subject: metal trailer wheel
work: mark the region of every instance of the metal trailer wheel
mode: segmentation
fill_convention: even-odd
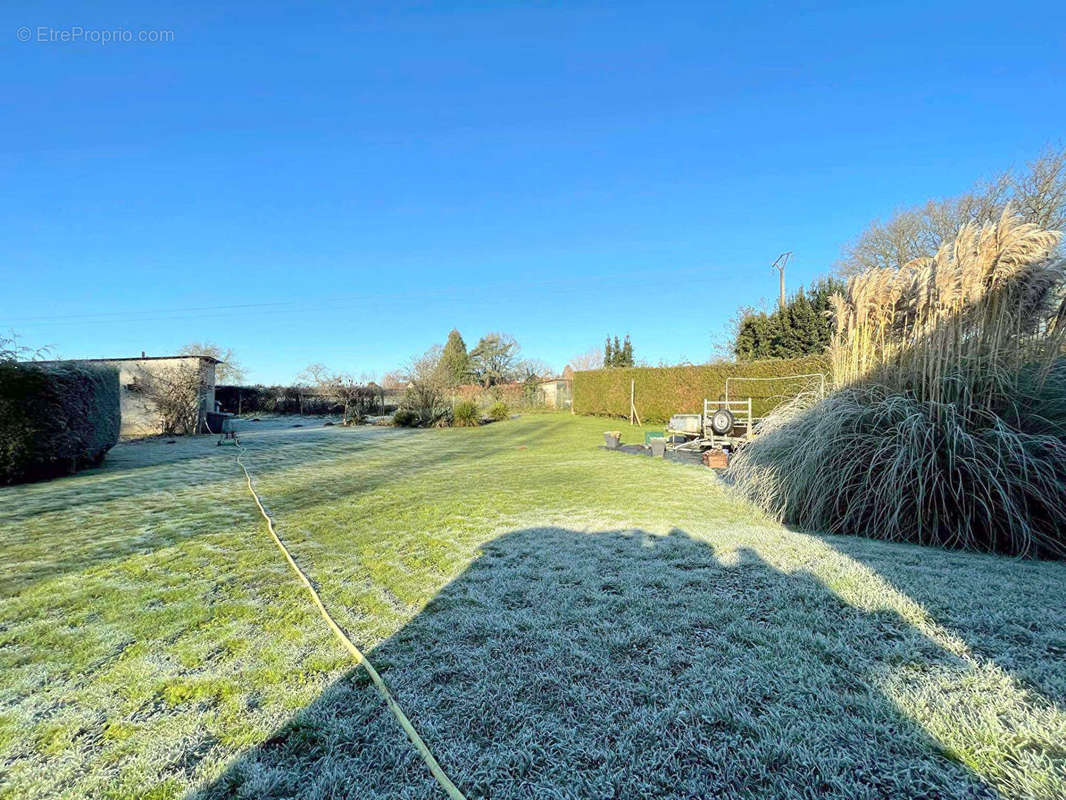
[[[712,416],[710,423],[712,431],[718,435],[725,435],[731,432],[735,423],[734,415],[727,409],[723,408],[717,410]]]

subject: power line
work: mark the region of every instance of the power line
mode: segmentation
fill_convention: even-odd
[[[585,285],[589,288],[624,281],[632,288],[634,278],[641,277],[650,282],[661,283],[666,277],[705,274],[707,270],[693,268],[679,270],[589,276],[580,278],[532,281],[505,281],[474,286],[453,286],[435,290],[378,292],[318,299],[307,299],[207,306],[195,306],[118,311],[84,312],[72,314],[8,318],[3,325],[24,324],[33,326],[108,323],[142,323],[214,318],[271,308],[275,309],[274,314],[303,313],[321,309],[344,308],[383,301],[441,297],[458,294],[469,300],[471,291],[476,289],[483,297],[485,290],[509,288],[529,289],[534,288],[564,290]]]

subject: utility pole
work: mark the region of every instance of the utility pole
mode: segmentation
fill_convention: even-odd
[[[779,273],[779,304],[781,309],[784,310],[786,306],[785,275],[785,271],[792,255],[792,251],[788,251],[778,256],[771,266],[771,269],[776,269]]]

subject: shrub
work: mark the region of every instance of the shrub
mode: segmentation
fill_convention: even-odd
[[[459,427],[477,426],[480,422],[480,412],[478,407],[473,401],[461,401],[453,407],[452,416],[452,424]]]
[[[636,408],[643,422],[665,422],[675,413],[701,413],[704,399],[718,399],[723,395],[726,377],[781,377],[781,381],[765,381],[737,384],[737,389],[730,391],[740,397],[753,397],[753,413],[762,417],[790,396],[811,388],[811,381],[787,377],[802,374],[827,372],[829,362],[825,355],[786,360],[768,360],[745,363],[724,362],[711,364],[653,368],[648,367],[618,368],[575,372],[573,380],[573,408],[575,413],[623,417],[628,417],[630,410],[630,382],[635,381]]]
[[[914,261],[897,270],[877,270],[852,278],[846,295],[833,298],[838,327],[831,350],[835,392],[818,404],[785,409],[764,424],[763,432],[739,452],[728,472],[742,491],[780,519],[812,529],[1029,556],[1066,556],[1066,303],[1059,302],[1066,284],[1066,263],[1052,255],[1060,237],[1005,214],[997,223],[966,227],[931,258]]]
[[[445,397],[445,384],[440,366],[441,347],[433,347],[421,356],[413,359],[405,368],[403,377],[407,384],[403,395],[402,406],[415,412],[418,418],[418,424],[425,427],[446,425],[450,421],[451,409]]]
[[[419,424],[419,417],[417,413],[411,409],[401,408],[393,414],[393,424],[397,426],[406,427],[417,427]]]
[[[498,421],[506,420],[509,416],[510,410],[506,403],[497,400],[489,409],[488,413],[491,419]]]
[[[118,440],[121,418],[120,414],[118,373],[113,367],[70,363],[39,365],[0,362],[0,483],[10,483],[69,474],[79,468],[98,463]]]
[[[201,423],[205,389],[203,373],[199,364],[186,364],[144,372],[136,384],[138,390],[151,404],[161,417],[163,434],[196,434]]]
[[[350,408],[343,413],[341,424],[346,427],[366,424],[367,420],[367,415],[357,408]]]
[[[506,403],[509,408],[524,408],[533,407],[537,401],[536,397],[530,397],[526,383],[522,382],[517,382],[506,384],[497,384],[487,388],[474,384],[456,387],[452,392],[453,400],[469,400],[482,405],[491,405],[498,401]]]

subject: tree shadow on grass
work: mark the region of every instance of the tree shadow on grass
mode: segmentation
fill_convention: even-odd
[[[470,798],[703,797],[975,798],[999,796],[968,769],[944,755],[933,740],[875,687],[877,669],[936,647],[893,612],[865,613],[845,603],[808,573],[781,573],[748,548],[718,557],[710,546],[676,530],[664,538],[633,530],[588,533],[552,528],[513,531],[485,545],[479,557],[403,628],[369,655],[450,776]],[[238,797],[421,798],[443,796],[360,669],[351,671],[260,746],[238,758],[217,781],[190,796],[201,800]]]

